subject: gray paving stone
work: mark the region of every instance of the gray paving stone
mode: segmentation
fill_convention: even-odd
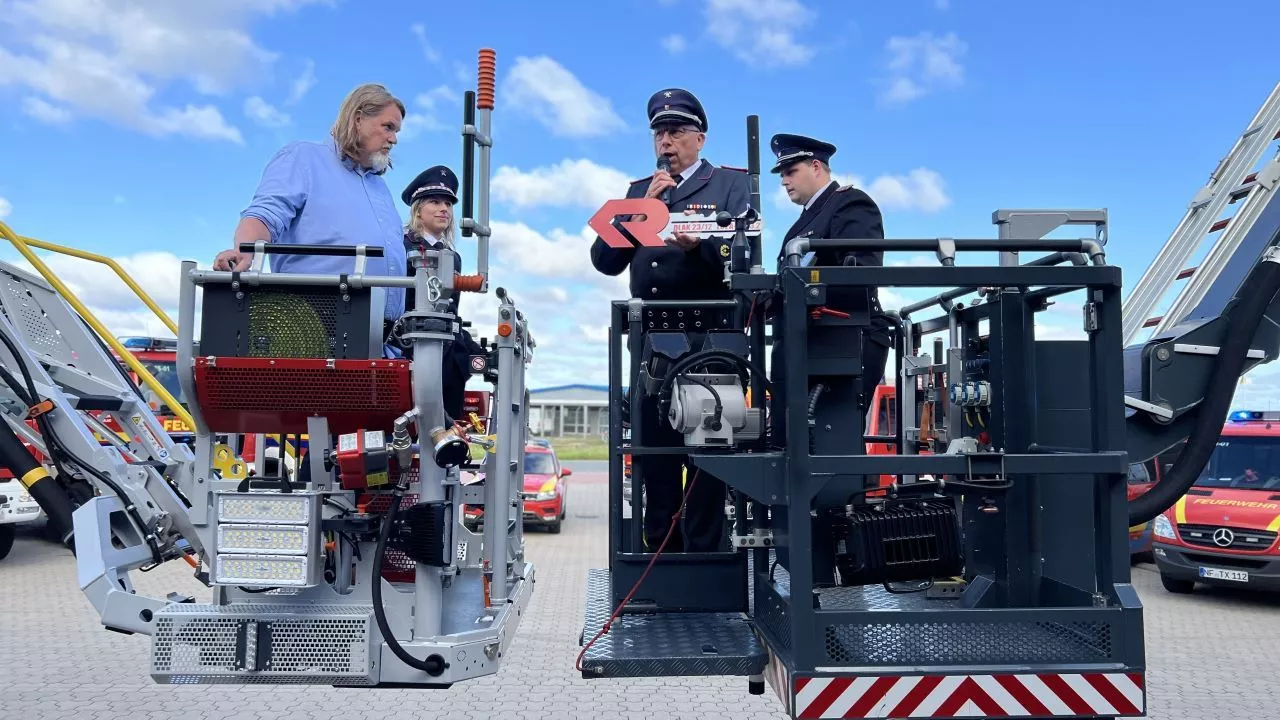
[[[606,487],[600,474],[584,470],[572,478],[571,508],[562,534],[527,532],[528,553],[540,573],[532,602],[500,674],[442,691],[364,691],[311,687],[212,686],[192,687],[157,686],[148,677],[150,639],[106,632],[77,587],[74,558],[31,533],[24,534],[0,568],[0,675],[6,679],[2,716],[48,720],[163,717],[274,720],[299,716],[317,719],[404,718],[692,718],[775,719],[784,717],[771,690],[762,696],[748,696],[744,678],[690,678],[584,681],[574,671],[587,568],[604,566],[607,550]],[[1164,592],[1152,565],[1134,567],[1134,584],[1145,603],[1150,718],[1202,720],[1274,717],[1275,668],[1280,666],[1280,598],[1203,588],[1189,596]],[[206,598],[207,594],[182,563],[171,563],[151,573],[134,575],[141,592],[162,596],[173,589]]]

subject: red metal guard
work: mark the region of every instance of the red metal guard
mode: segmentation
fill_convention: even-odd
[[[330,434],[337,434],[366,429],[389,429],[397,418],[413,407],[409,360],[340,360],[276,358],[196,357],[195,362],[196,393],[200,411],[211,432],[261,433],[306,433],[308,416],[327,416]]]

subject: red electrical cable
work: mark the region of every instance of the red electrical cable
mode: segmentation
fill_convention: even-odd
[[[675,531],[682,513],[700,470],[695,471],[686,488],[679,507],[673,515],[670,527],[642,574],[600,630],[590,641],[585,644],[576,659],[575,668],[578,672],[582,671],[582,661],[585,654],[595,642],[608,633],[612,626],[613,622],[619,618],[623,609],[639,589]]]

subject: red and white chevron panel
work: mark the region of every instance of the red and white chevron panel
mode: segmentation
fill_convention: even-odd
[[[764,673],[765,680],[782,702],[784,711],[790,714],[792,697],[790,679],[790,671],[771,649],[766,644],[766,650],[768,659]]]
[[[1110,716],[1142,716],[1144,709],[1144,682],[1142,673],[1101,673],[1067,674],[1047,674],[798,677],[794,684],[794,717],[802,719],[816,718],[949,718],[972,717],[986,718]]]

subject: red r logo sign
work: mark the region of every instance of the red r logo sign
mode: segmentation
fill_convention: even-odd
[[[669,223],[670,214],[665,204],[657,198],[611,199],[590,219],[588,224],[608,246],[619,249],[634,248],[638,242],[640,246],[661,247],[666,244],[659,234]],[[613,220],[619,215],[636,216],[644,216],[645,220],[621,220],[618,225],[636,241],[634,242],[613,225]]]

